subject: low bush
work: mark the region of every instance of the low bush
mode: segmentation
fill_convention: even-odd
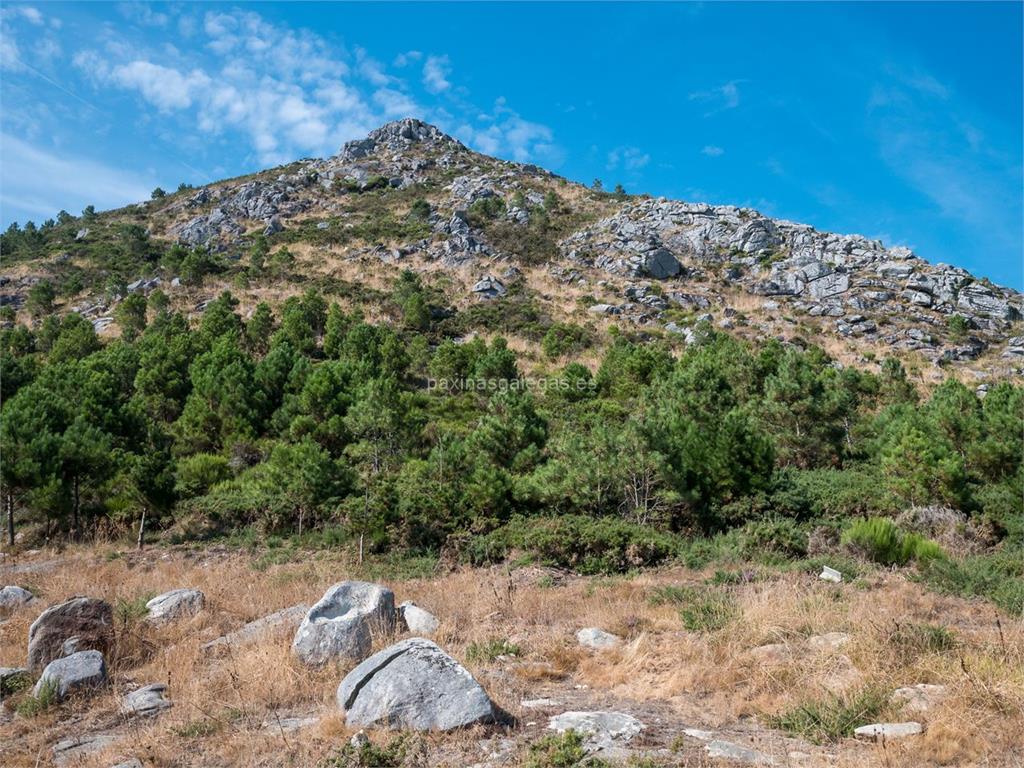
[[[521,652],[520,647],[502,638],[492,638],[486,641],[469,643],[466,650],[466,657],[467,661],[479,663],[492,661],[500,656],[518,656]]]
[[[710,586],[691,587],[687,586],[664,586],[656,589],[648,599],[654,604],[675,604],[680,606],[679,613],[684,626],[687,630],[697,632],[713,632],[724,628],[739,613],[730,594],[724,590]]]
[[[925,584],[939,592],[967,597],[985,597],[1014,617],[1024,616],[1024,547],[1006,547],[994,553],[973,556],[958,560],[941,558],[930,561],[921,569],[920,578]]]
[[[886,691],[872,688],[866,688],[847,695],[806,701],[783,713],[768,718],[768,725],[803,737],[817,743],[832,742],[852,735],[855,728],[866,723],[876,722],[887,706],[889,698]]]
[[[855,521],[844,532],[841,539],[842,544],[868,559],[883,565],[904,565],[911,561],[926,563],[945,558],[945,551],[935,542],[924,538],[917,534],[905,532],[889,519],[875,517]]]
[[[525,763],[525,768],[606,768],[610,764],[600,758],[589,756],[582,734],[570,730],[563,733],[547,735],[530,745],[528,758]]]

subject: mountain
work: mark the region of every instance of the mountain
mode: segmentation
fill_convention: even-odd
[[[62,298],[57,309],[81,312],[106,334],[117,333],[112,314],[122,294],[162,289],[175,304],[199,311],[222,287],[229,287],[247,308],[264,299],[281,300],[311,283],[337,294],[342,284],[354,302],[370,307],[378,290],[405,268],[435,277],[453,314],[482,301],[498,301],[511,316],[528,303],[535,322],[569,321],[692,340],[704,323],[752,340],[776,337],[796,344],[819,344],[841,363],[868,366],[894,353],[923,380],[942,379],[944,367],[974,378],[1022,373],[1024,340],[1020,324],[1024,296],[955,267],[927,262],[910,251],[861,236],[824,233],[809,225],[769,218],[752,209],[677,201],[591,189],[538,168],[478,154],[435,127],[411,118],[386,124],[328,158],[299,160],[286,166],[178,192],[107,213],[62,217],[46,226],[7,231],[3,236],[0,305],[24,308],[32,284],[48,280]],[[263,235],[268,263],[281,251],[295,263],[287,270],[267,270],[257,278],[245,270],[249,252]],[[216,269],[185,263],[177,245],[210,250],[223,265]],[[515,337],[515,322],[500,329]]]

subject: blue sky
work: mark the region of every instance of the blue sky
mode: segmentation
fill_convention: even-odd
[[[1022,4],[784,4],[217,4],[3,3],[0,7],[0,217],[4,226],[94,204],[100,209],[146,198],[155,185],[200,184],[301,157],[326,155],[387,120],[413,114],[435,123],[480,151],[543,165],[577,181],[622,182],[629,191],[746,206],[826,230],[863,233],[1017,288],[1024,288],[1022,164]]]

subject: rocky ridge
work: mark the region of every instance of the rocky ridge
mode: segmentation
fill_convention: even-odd
[[[301,160],[286,167],[176,195],[169,203],[145,203],[146,215],[158,213],[165,225],[153,235],[237,255],[258,234],[304,239],[306,231],[351,230],[351,203],[372,192],[387,206],[391,195],[411,191],[429,199],[429,236],[399,242],[345,243],[342,258],[378,257],[386,269],[416,268],[417,259],[466,273],[471,301],[502,299],[509,286],[494,275],[519,269],[537,218],[551,221],[541,266],[555,281],[591,292],[596,298],[591,315],[615,316],[615,321],[692,340],[702,321],[751,338],[799,336],[817,344],[831,338],[856,349],[882,348],[916,353],[933,364],[969,363],[984,355],[1000,374],[1020,374],[1024,365],[1024,336],[1016,330],[1024,311],[1024,296],[949,265],[928,263],[910,250],[861,236],[824,233],[809,225],[774,219],[748,208],[601,193],[567,181],[537,167],[499,160],[472,151],[435,127],[411,118],[383,125],[363,139],[347,142],[334,157]],[[493,223],[482,223],[473,211],[489,200],[500,201]],[[546,210],[548,193],[556,196],[560,210]],[[101,322],[103,330],[112,322],[106,305]],[[0,303],[16,303],[16,294],[0,296]],[[142,281],[139,290],[147,291],[159,283]],[[170,274],[162,285],[176,289]]]

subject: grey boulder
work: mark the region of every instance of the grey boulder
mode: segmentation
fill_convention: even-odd
[[[588,627],[580,630],[576,633],[577,640],[580,645],[595,650],[602,650],[617,647],[621,642],[621,638],[613,634],[596,627]]]
[[[346,723],[351,727],[385,726],[424,731],[444,731],[495,720],[495,708],[485,691],[466,669],[431,641],[421,638],[411,638],[395,644],[366,659],[343,679],[337,691],[338,706],[346,712]]]
[[[199,612],[205,606],[205,594],[197,589],[176,589],[154,597],[145,604],[148,611],[147,620],[152,623],[164,623],[176,619],[192,616]]]
[[[305,664],[317,666],[335,660],[361,661],[370,653],[374,631],[385,633],[393,630],[395,615],[394,593],[382,585],[364,582],[347,581],[332,586],[308,612],[296,632],[292,646],[293,653]]]
[[[400,617],[405,626],[411,633],[421,636],[430,636],[437,632],[440,622],[435,616],[411,602],[405,602],[399,606],[398,611]]]
[[[171,707],[172,703],[165,697],[167,686],[161,683],[155,683],[140,688],[124,696],[121,702],[121,713],[130,716],[152,716]]]
[[[9,585],[0,589],[0,613],[4,613],[13,611],[26,604],[34,600],[34,596],[30,591],[18,586]]]
[[[47,684],[55,686],[55,693],[58,699],[62,699],[71,693],[98,688],[106,683],[107,675],[103,654],[96,650],[88,650],[75,653],[70,656],[54,660],[47,665],[33,689],[33,695],[37,697]]]
[[[102,652],[108,651],[112,640],[112,607],[106,602],[97,598],[76,597],[47,609],[30,625],[28,639],[28,666],[31,671],[38,673],[49,663],[65,654],[65,644],[74,639],[69,645],[79,649],[92,649]]]
[[[854,734],[856,738],[879,741],[903,738],[920,734],[924,731],[920,723],[911,721],[899,723],[877,723],[861,726],[854,729]]]

